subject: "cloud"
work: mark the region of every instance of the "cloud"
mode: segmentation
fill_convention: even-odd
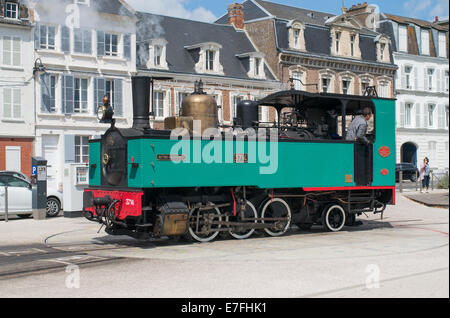
[[[449,8],[449,4],[448,0],[411,0],[404,2],[403,7],[405,11],[405,15],[414,18],[419,18],[431,21],[434,21],[435,16],[438,16],[440,20],[448,19],[449,15],[448,16]]]
[[[140,11],[169,16],[176,17],[205,22],[213,22],[218,18],[210,11],[203,7],[199,7],[192,10],[186,8],[190,0],[166,0],[162,1],[158,0],[126,0],[127,3],[132,6],[135,10]]]

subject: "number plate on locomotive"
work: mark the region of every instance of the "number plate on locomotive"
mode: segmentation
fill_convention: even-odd
[[[234,157],[234,162],[237,163],[248,163],[248,154],[235,154]]]

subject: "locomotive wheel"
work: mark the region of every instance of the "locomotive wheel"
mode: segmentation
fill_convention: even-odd
[[[218,236],[220,232],[218,231],[221,227],[221,225],[211,225],[210,222],[222,222],[222,217],[220,211],[218,208],[215,207],[208,210],[193,209],[190,213],[189,218],[189,234],[192,239],[202,243],[209,242],[213,240]],[[197,230],[197,219],[198,221],[198,233]],[[213,205],[212,203],[208,202],[208,205]]]
[[[272,200],[268,200],[265,204],[262,210],[262,218],[289,218],[285,221],[275,221],[273,226],[269,228],[265,228],[264,231],[269,235],[273,237],[278,237],[284,235],[288,230],[290,226],[292,217],[290,208],[288,204],[284,199],[276,198]],[[268,221],[262,221],[263,224]]]
[[[249,238],[255,231],[255,229],[237,229],[229,232],[232,237],[236,239],[241,240]],[[257,218],[257,211],[253,204],[249,201],[247,201],[246,209],[244,213],[245,214],[245,218]],[[258,221],[254,221],[255,224]]]
[[[339,205],[331,205],[326,208],[322,214],[322,225],[324,230],[326,231],[337,232],[341,230],[344,226],[346,222],[346,214],[344,209]]]

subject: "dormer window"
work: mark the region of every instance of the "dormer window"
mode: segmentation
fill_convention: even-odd
[[[18,19],[18,3],[6,2],[5,11],[5,17],[7,18],[14,19]]]
[[[162,39],[152,39],[149,44],[149,59],[147,65],[148,68],[152,68],[163,69],[168,70],[168,65],[166,59],[166,47],[168,42],[166,40]]]
[[[421,53],[424,55],[430,55],[430,34],[428,30],[421,30]]]
[[[389,49],[390,39],[382,35],[379,35],[375,40],[377,44],[377,54],[378,62],[386,63],[390,63],[390,58]]]
[[[383,62],[385,55],[386,44],[385,43],[381,43],[380,46],[380,58]]]
[[[306,51],[304,33],[304,25],[301,23],[297,21],[292,21],[288,23],[289,33],[289,45],[291,49],[300,50]]]
[[[220,51],[223,47],[219,44],[214,42],[205,42],[207,43],[202,43],[185,47],[191,54],[196,63],[195,66],[195,71],[198,73],[211,73],[219,75],[224,75],[223,68],[220,62]]]
[[[257,52],[253,52],[249,53],[243,53],[245,54],[236,55],[236,57],[240,59],[243,65],[246,69],[247,71],[247,75],[251,78],[261,79],[265,79],[266,74],[265,76],[264,65],[265,65],[264,60],[265,55],[263,53]]]

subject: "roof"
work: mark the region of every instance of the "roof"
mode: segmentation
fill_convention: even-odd
[[[260,6],[272,15],[280,19],[291,20],[299,20],[305,23],[320,25],[325,25],[325,22],[330,18],[335,16],[335,14],[294,7],[261,0],[251,0]]]
[[[442,31],[448,31],[448,28],[437,23],[434,23],[427,21],[419,19],[406,17],[399,16],[386,13],[383,13],[386,17],[387,18],[398,23],[405,24],[407,24],[412,23],[424,28],[433,28]]]
[[[257,49],[252,45],[245,32],[236,29],[230,25],[214,24],[141,12],[137,12],[138,20],[139,18],[137,29],[138,52],[142,52],[138,60],[138,68],[142,69],[146,68],[145,62],[148,58],[148,42],[153,39],[160,38],[164,38],[167,42],[166,55],[169,71],[177,73],[197,74],[195,70],[196,59],[198,59],[198,50],[189,50],[185,48],[193,46],[203,43],[213,42],[222,46],[220,53],[220,60],[226,77],[246,79],[252,79],[247,75],[248,71],[246,68],[245,58],[238,58],[237,55],[253,52],[257,52]],[[266,77],[270,80],[274,80],[274,78],[266,66]]]

